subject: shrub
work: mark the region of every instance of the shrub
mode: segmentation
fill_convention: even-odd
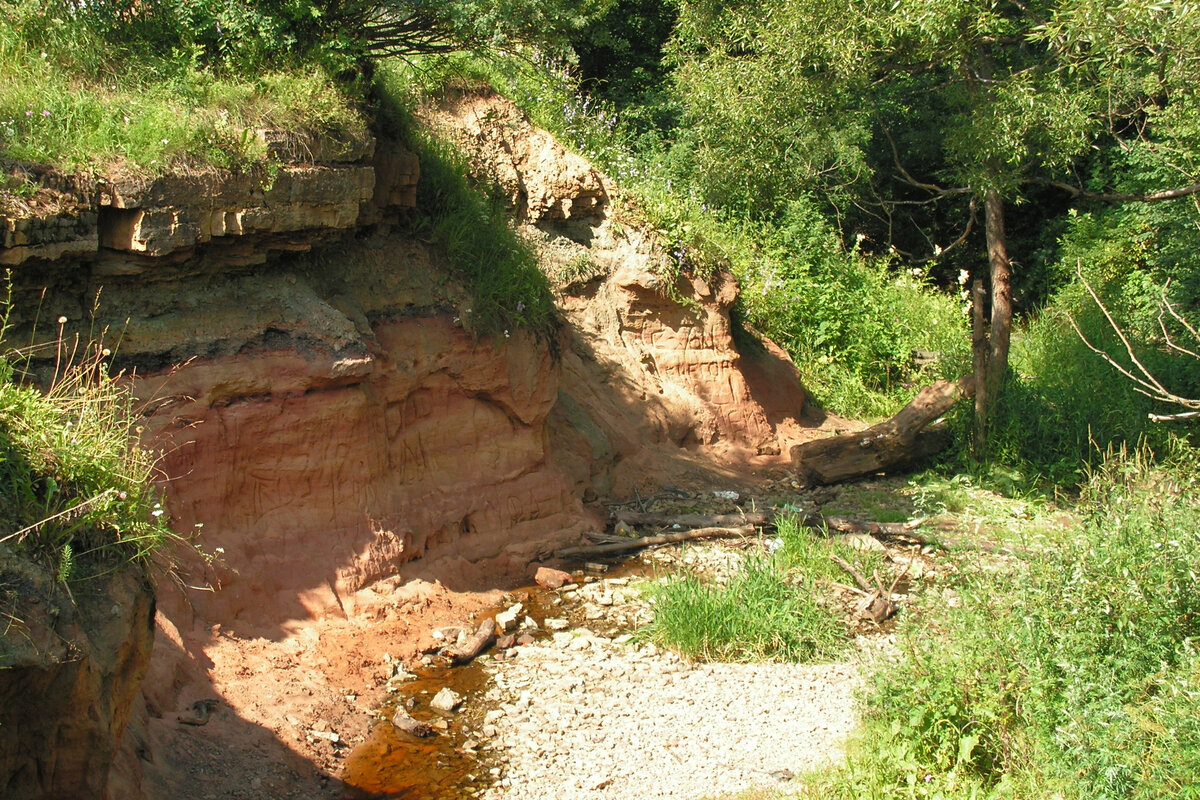
[[[128,391],[107,373],[108,350],[58,339],[54,375],[47,394],[18,382],[13,365],[22,359],[11,354],[0,361],[0,545],[47,567],[64,582],[79,580],[123,562],[147,563],[172,536],[157,492],[153,487],[155,456],[136,445],[133,424],[137,418]]]
[[[878,669],[862,741],[848,768],[821,780],[827,796],[964,797],[987,794],[1081,798],[1144,798],[1188,795],[1200,751],[1200,729],[1195,720],[1195,698],[1200,691],[1197,643],[1200,632],[1200,497],[1194,453],[1176,445],[1161,467],[1149,451],[1112,452],[1086,483],[1080,505],[1089,516],[1078,536],[1024,564],[970,570],[959,588],[957,607],[931,606],[902,631],[900,658]]]

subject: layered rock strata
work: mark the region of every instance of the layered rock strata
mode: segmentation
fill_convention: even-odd
[[[119,747],[149,661],[154,633],[154,593],[145,572],[136,565],[109,567],[98,577],[77,583],[71,594],[48,572],[11,553],[0,544],[0,620],[4,626],[0,644],[0,794],[7,800],[107,800],[109,767]]]
[[[731,277],[664,268],[669,257],[654,233],[614,214],[616,190],[609,180],[493,95],[477,93],[451,97],[427,119],[460,143],[479,172],[502,185],[558,292],[563,325],[552,343],[518,331],[498,341],[476,339],[457,322],[471,299],[447,277],[441,255],[409,233],[404,210],[414,203],[418,166],[412,154],[389,144],[270,139],[266,145],[299,160],[264,178],[211,172],[139,181],[117,179],[95,182],[44,175],[46,202],[34,213],[0,221],[0,262],[14,267],[13,336],[43,344],[42,353],[68,353],[74,336],[105,331],[116,350],[112,368],[130,370],[146,444],[160,449],[169,512],[180,535],[198,535],[208,557],[182,554],[181,591],[163,595],[157,684],[146,691],[141,733],[165,726],[185,694],[208,681],[204,653],[224,635],[284,639],[298,622],[359,616],[414,578],[457,589],[495,588],[582,531],[604,525],[602,499],[666,485],[737,486],[754,482],[756,473],[787,468],[779,454],[812,431],[796,371],[776,349],[738,352],[729,313],[738,288]]]

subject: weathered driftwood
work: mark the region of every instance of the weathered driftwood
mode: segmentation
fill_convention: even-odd
[[[836,554],[831,554],[830,557],[832,561],[853,577],[858,586],[865,592],[873,592],[876,587],[868,581],[856,568]]]
[[[853,577],[860,588],[862,597],[857,606],[857,612],[862,619],[871,621],[877,625],[894,615],[897,609],[891,598],[897,586],[907,572],[907,567],[901,575],[897,576],[889,588],[885,589],[877,573],[873,575],[874,582],[869,581],[851,564],[835,554],[830,554],[831,560]]]
[[[745,525],[733,528],[721,527],[698,528],[691,530],[679,531],[596,545],[565,548],[556,554],[560,557],[576,557],[623,552],[651,546],[701,539],[724,538],[740,538],[754,535],[754,525]]]
[[[435,734],[431,724],[417,720],[410,716],[407,711],[403,706],[398,706],[391,720],[393,725],[399,730],[415,737],[422,738],[429,737]]]
[[[460,647],[451,647],[443,648],[439,654],[450,659],[453,664],[467,664],[487,649],[495,639],[496,631],[496,624],[493,618],[489,617],[482,621],[474,634]]]
[[[893,469],[938,452],[949,444],[950,434],[944,423],[937,422],[960,398],[974,393],[973,380],[969,376],[956,382],[939,381],[922,389],[913,400],[892,418],[863,431],[810,442],[793,447],[791,452],[792,463],[802,481],[812,485],[826,485]]]
[[[892,583],[892,588],[885,590],[877,575],[873,584],[869,581],[845,559],[836,554],[830,553],[829,558],[843,570],[849,573],[862,591],[863,599],[858,602],[858,614],[860,619],[869,620],[877,625],[896,613],[895,603],[892,602],[892,592],[897,585]],[[900,583],[898,578],[895,583]]]
[[[618,521],[633,525],[668,527],[678,526],[685,528],[726,527],[750,525],[769,527],[774,525],[776,511],[769,511],[718,515],[690,514],[673,515],[659,512],[617,512],[614,516]],[[895,536],[908,536],[920,522],[896,523],[884,523],[858,520],[847,517],[822,515],[816,512],[811,512],[801,516],[801,522],[807,527],[843,533],[864,533]],[[612,542],[616,541],[615,537],[608,537]]]
[[[630,525],[651,526],[669,526],[678,525],[685,528],[730,527],[748,525],[766,525],[772,522],[774,515],[772,511],[713,515],[705,514],[672,514],[657,512],[616,511],[613,516],[616,520]]]

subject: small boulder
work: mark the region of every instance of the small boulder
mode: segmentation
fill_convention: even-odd
[[[436,694],[430,704],[430,707],[437,711],[444,713],[449,713],[455,710],[462,702],[462,696],[448,687],[444,687]]]
[[[539,567],[536,572],[534,580],[540,587],[551,590],[560,588],[565,584],[571,582],[571,575],[564,571],[547,567]]]
[[[504,632],[510,632],[516,629],[518,625],[518,620],[524,610],[522,603],[517,603],[504,611],[497,613],[495,619],[496,625]]]

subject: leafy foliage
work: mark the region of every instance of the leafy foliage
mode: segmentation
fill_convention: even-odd
[[[136,445],[132,425],[136,418],[128,391],[106,373],[107,350],[59,339],[54,377],[48,394],[18,383],[13,366],[22,362],[11,354],[0,362],[0,527],[0,544],[47,567],[64,582],[84,579],[90,574],[129,561],[145,563],[169,541],[174,538],[152,483],[155,457]]]
[[[1089,515],[1079,535],[1024,564],[1014,563],[1006,570],[970,569],[956,588],[958,601],[952,608],[938,600],[902,632],[900,658],[878,670],[864,737],[847,767],[814,783],[812,797],[954,797],[1055,795],[1067,798],[1141,798],[1187,795],[1200,748],[1200,729],[1195,720],[1200,612],[1196,560],[1200,555],[1200,499],[1197,495],[1195,454],[1175,445],[1164,466],[1155,466],[1149,451],[1113,452],[1088,481],[1080,505]]]

